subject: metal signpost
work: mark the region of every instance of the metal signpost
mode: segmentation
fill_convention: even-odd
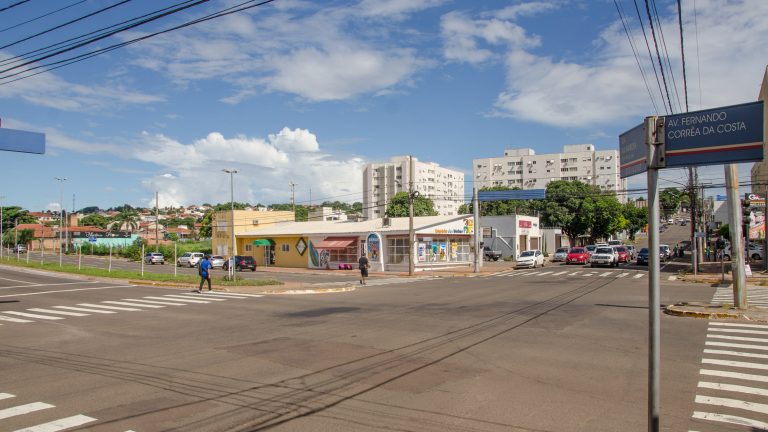
[[[734,277],[734,295],[736,307],[747,308],[744,281],[744,264],[741,258],[743,248],[739,234],[741,228],[740,203],[738,199],[738,185],[734,163],[758,161],[762,160],[764,136],[763,123],[764,103],[758,102],[661,117],[647,117],[645,122],[620,135],[620,177],[624,178],[647,171],[649,222],[648,234],[649,254],[649,326],[648,431],[659,432],[660,394],[660,299],[659,201],[658,180],[658,170],[667,167],[684,167],[727,164],[726,175],[732,230],[732,266]]]

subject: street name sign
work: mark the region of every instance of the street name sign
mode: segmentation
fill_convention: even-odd
[[[763,145],[764,139],[763,118],[764,106],[763,101],[667,116],[664,121],[665,125],[666,167],[684,167],[704,165],[715,165],[759,161],[763,160]]]
[[[41,133],[4,128],[0,128],[0,151],[8,151],[28,153],[45,154],[45,134]]]
[[[641,124],[620,135],[619,139],[620,143],[620,177],[624,178],[639,174],[647,171],[647,162],[648,150],[645,141],[645,133],[644,124]]]

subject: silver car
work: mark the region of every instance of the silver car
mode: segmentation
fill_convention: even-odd
[[[200,261],[204,258],[204,254],[199,252],[187,252],[177,259],[177,266],[181,267],[182,266],[186,266],[191,268],[197,266]]]
[[[557,249],[553,256],[552,262],[563,262],[566,260],[569,250],[570,249],[566,247],[562,247]]]
[[[225,264],[226,260],[223,256],[221,256],[215,255],[217,256],[212,256],[209,260],[213,268],[223,268],[224,264]]]

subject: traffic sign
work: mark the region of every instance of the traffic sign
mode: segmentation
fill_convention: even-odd
[[[716,165],[734,163],[759,161],[763,160],[763,144],[764,140],[763,119],[764,106],[762,101],[674,115],[665,117],[666,167],[684,167],[704,165]]]
[[[706,233],[704,232],[695,232],[695,236],[693,237],[700,238],[706,238]]]
[[[89,237],[88,241],[92,243],[96,243],[97,241],[98,240],[94,237]]]
[[[0,128],[0,150],[29,153],[45,154],[45,134],[5,128]]]
[[[621,163],[620,170],[620,178],[626,178],[647,171],[647,160],[648,150],[645,141],[645,133],[644,124],[641,124],[620,135],[619,139],[620,143],[620,159]]]

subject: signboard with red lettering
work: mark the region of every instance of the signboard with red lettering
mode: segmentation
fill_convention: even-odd
[[[518,223],[518,227],[521,228],[531,228],[532,226],[532,222],[527,220],[519,220]]]

